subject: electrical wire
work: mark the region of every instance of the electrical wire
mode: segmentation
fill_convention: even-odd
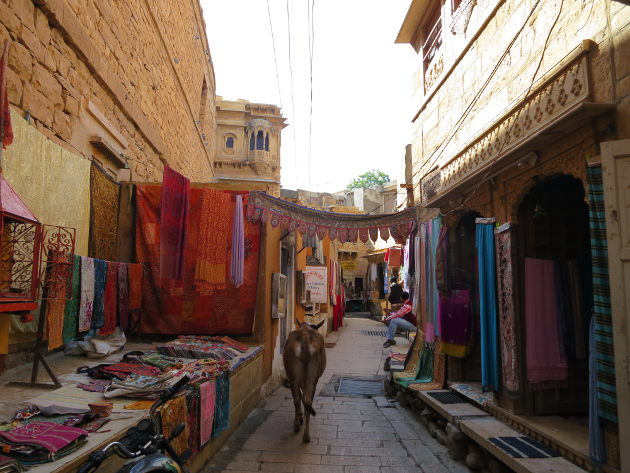
[[[310,3],[308,11],[309,29],[309,51],[310,73],[310,98],[309,121],[308,155],[308,181],[310,187],[311,181],[312,148],[312,126],[313,104],[313,67],[314,45],[314,0],[310,0]]]
[[[279,100],[280,108],[282,108],[282,96],[281,94],[280,83],[278,65],[273,28],[271,17],[269,0],[267,0],[267,5],[268,17],[271,35],[273,49],[275,66],[277,85]]]
[[[293,122],[292,130],[294,154],[294,161],[295,183],[297,189],[298,172],[297,159],[296,128],[296,121],[294,97],[294,86],[292,62],[291,45],[291,30],[290,21],[291,17],[289,4],[291,0],[286,0],[287,25],[288,43],[288,58],[290,74],[292,116]]]

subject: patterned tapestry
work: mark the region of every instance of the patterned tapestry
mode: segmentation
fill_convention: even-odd
[[[109,261],[118,261],[117,245],[118,229],[119,199],[120,185],[115,182],[97,165],[93,163],[90,170],[90,203],[91,207],[90,218],[89,256]]]
[[[202,201],[203,189],[191,189],[187,245],[185,253],[184,276],[182,280],[160,279],[159,266],[159,218],[161,199],[161,186],[137,185],[136,190],[136,258],[145,268],[143,282],[141,332],[155,334],[248,334],[252,332],[256,302],[258,267],[261,229],[260,224],[246,221],[245,226],[245,251],[244,284],[237,288],[227,279],[224,287],[213,287],[209,285],[199,285],[196,279],[196,272],[199,255],[198,247],[199,235],[202,219]],[[232,198],[229,212],[216,217],[218,223],[231,228],[234,202]],[[230,260],[230,251],[225,251],[225,262]]]
[[[394,214],[347,214],[317,210],[296,204],[259,192],[251,192],[247,209],[247,218],[253,221],[270,221],[273,227],[279,226],[283,229],[291,232],[298,231],[311,237],[317,235],[320,240],[327,235],[333,240],[337,239],[341,242],[355,242],[359,239],[365,244],[369,239],[376,241],[378,232],[383,240],[388,240],[390,235],[394,238],[397,243],[404,244],[407,239],[414,229],[416,214],[416,208],[410,208]]]
[[[594,314],[595,322],[595,339],[597,375],[597,383],[600,417],[618,423],[613,334],[608,258],[604,195],[602,172],[601,166],[588,167],[589,220],[591,239]]]
[[[497,286],[499,321],[502,381],[503,391],[506,396],[514,399],[518,398],[520,386],[519,381],[519,362],[517,354],[517,345],[515,323],[515,303],[513,291],[513,269],[512,240],[513,234],[508,223],[495,230],[496,265],[497,271]]]

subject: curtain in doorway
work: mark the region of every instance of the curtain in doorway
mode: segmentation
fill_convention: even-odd
[[[492,387],[495,391],[499,391],[499,364],[498,341],[497,312],[496,285],[494,239],[494,219],[487,223],[485,219],[476,219],[476,243],[478,263],[481,346],[482,386],[487,387]]]
[[[608,265],[607,237],[606,230],[604,195],[601,164],[587,169],[589,204],[589,219],[591,242],[593,293],[593,311],[595,323],[595,362],[597,373],[597,395],[600,416],[617,424],[617,397],[616,393],[612,319]]]

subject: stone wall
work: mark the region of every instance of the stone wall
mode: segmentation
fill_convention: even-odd
[[[9,40],[10,54],[8,78],[9,100],[42,133],[73,153],[89,158],[94,154],[92,141],[105,142],[112,156],[110,170],[116,172],[127,163],[134,181],[160,181],[164,162],[196,181],[209,181],[213,176],[211,159],[214,153],[215,107],[215,80],[199,0],[187,0],[179,2],[139,0],[0,0],[0,41]]]
[[[630,136],[630,7],[619,2],[593,2],[582,0],[541,0],[533,15],[527,19],[537,0],[480,0],[474,9],[466,33],[453,34],[445,27],[442,50],[445,71],[428,90],[424,89],[421,70],[414,75],[415,93],[414,102],[418,104],[413,143],[413,171],[414,193],[418,200],[420,194],[419,181],[431,169],[445,164],[500,116],[521,100],[536,83],[585,39],[593,39],[598,45],[591,53],[592,62],[593,102],[618,103],[617,136],[622,139]],[[512,44],[504,58],[500,59],[519,29],[526,23],[525,28]],[[442,9],[448,20],[450,2],[446,2]],[[422,37],[416,36],[414,47],[418,49]],[[469,107],[466,117],[461,119]],[[614,46],[611,50],[611,36]],[[559,11],[558,21],[554,24]]]

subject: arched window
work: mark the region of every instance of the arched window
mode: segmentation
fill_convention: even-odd
[[[226,138],[226,148],[231,149],[235,148],[234,147],[234,138],[230,136]]]
[[[269,133],[267,133],[265,137],[265,151],[269,151]]]
[[[205,78],[203,80],[200,101],[199,118],[198,123],[202,129],[204,128],[207,114],[206,115],[207,101],[208,91],[207,84]]]
[[[264,135],[262,131],[258,131],[256,139],[256,149],[259,150],[263,150],[264,148]]]
[[[253,132],[250,136],[250,150],[254,150],[255,148],[255,136]]]

